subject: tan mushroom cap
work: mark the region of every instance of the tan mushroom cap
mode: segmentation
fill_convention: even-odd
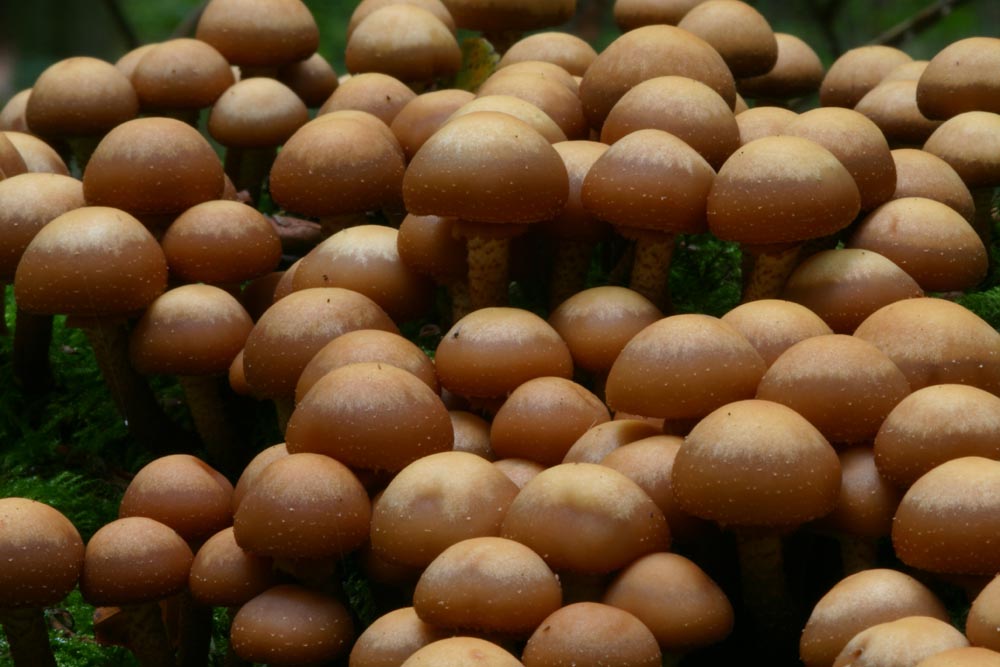
[[[850,334],[869,316],[881,308],[897,301],[924,296],[923,291],[912,277],[889,259],[877,253],[858,249],[835,249],[817,253],[800,264],[789,278],[782,292],[782,298],[802,305],[818,315],[835,333]]]
[[[605,144],[595,141],[575,140],[557,143],[552,146],[563,160],[569,179],[569,196],[562,212],[556,218],[542,222],[544,232],[552,238],[596,243],[606,238],[611,231],[608,223],[598,218],[586,209],[582,200],[582,188],[587,174],[592,166],[610,148]]]
[[[258,476],[271,463],[277,460],[289,456],[285,442],[267,447],[257,454],[244,469],[234,489],[232,497],[232,510],[234,514],[246,493],[253,485]]]
[[[669,419],[699,419],[720,406],[738,400],[752,397],[766,368],[763,359],[740,333],[717,318],[698,314],[684,314],[662,319],[642,330],[626,345],[610,370],[606,387],[607,403],[612,409],[650,417],[661,417]]]
[[[540,109],[553,120],[568,139],[577,140],[589,138],[589,127],[583,113],[582,105],[575,91],[551,78],[538,76],[529,72],[503,74],[501,69],[501,76],[492,76],[479,87],[476,95],[483,97],[498,95],[516,97],[528,102]],[[483,108],[482,110],[503,110]]]
[[[855,110],[869,118],[876,124],[893,147],[922,145],[942,122],[930,120],[922,115],[916,105],[916,82],[911,80],[893,80],[881,83],[866,94],[855,106]]]
[[[636,419],[623,419],[616,416],[614,420],[596,424],[585,431],[570,447],[562,461],[564,463],[602,463],[606,456],[627,444],[642,439],[656,436],[662,433],[661,429],[645,421]],[[648,489],[641,484],[642,489],[649,493]],[[650,492],[651,499],[657,501]],[[674,526],[668,521],[668,525]]]
[[[223,55],[205,41],[188,38],[179,38],[158,43],[140,58],[129,78],[134,86],[143,110],[201,109],[212,105],[235,81],[230,64]]]
[[[706,208],[715,173],[711,166],[696,150],[674,135],[658,129],[647,129],[633,132],[619,140],[594,163],[584,181],[581,196],[585,208],[599,218],[610,222],[619,228],[653,230],[669,234],[686,233],[702,233],[707,230]]]
[[[208,122],[208,131],[217,141],[225,146],[246,148],[273,147],[285,143],[309,118],[307,106],[292,89],[277,80],[264,77],[252,77],[241,80],[228,88],[215,100]]]
[[[931,655],[916,663],[915,667],[1000,667],[1000,653],[984,648],[972,646],[948,649]]]
[[[836,507],[832,512],[815,523],[817,529],[835,531],[843,535],[862,538],[879,539],[890,535],[893,518],[903,493],[886,480],[878,471],[870,444],[863,445],[838,451],[842,473],[841,491]]]
[[[704,83],[714,90],[731,106],[735,99],[735,85],[732,75],[721,56],[707,42],[685,30],[667,25],[648,25],[631,31],[616,39],[593,62],[586,72],[580,85],[580,97],[591,127],[599,129],[618,100],[630,89],[645,80],[660,76],[673,75],[685,76]]]
[[[744,336],[763,358],[766,365],[770,367],[780,354],[796,343],[811,337],[834,333],[818,314],[802,305],[794,302],[781,299],[761,299],[739,305],[722,316],[721,320],[734,328]]]
[[[885,306],[868,317],[857,329],[854,335],[873,343],[889,356],[907,377],[913,391],[932,384],[956,383],[975,386],[1000,396],[1000,334],[982,319],[959,304],[936,298],[918,298],[904,300]]]
[[[886,416],[911,391],[906,377],[890,359],[874,345],[864,340],[841,334],[810,337],[791,346],[776,359],[763,376],[757,389],[757,398],[783,404],[793,409],[819,430],[828,441],[838,444],[864,443],[872,440]]]
[[[333,93],[339,85],[337,73],[330,64],[318,51],[304,60],[285,65],[278,70],[278,80],[287,86],[310,108],[320,107]]]
[[[339,110],[359,110],[371,113],[389,126],[402,108],[416,97],[416,93],[399,80],[386,74],[375,72],[366,72],[354,75],[339,85],[319,109],[318,114],[320,115]]]
[[[579,602],[563,607],[545,618],[527,642],[522,657],[525,667],[601,667],[609,664],[632,667],[655,667],[661,664],[662,655],[652,632],[640,619],[626,611],[610,605],[593,602]]]
[[[131,332],[129,346],[130,361],[140,373],[188,376],[209,375],[220,375],[227,372],[234,358],[244,347],[247,337],[254,325],[249,315],[233,296],[220,288],[203,284],[190,284],[169,290],[152,302]]]
[[[415,271],[428,276],[437,283],[446,283],[463,280],[468,272],[466,247],[464,241],[455,236],[455,226],[458,219],[435,216],[416,216],[408,213],[400,225],[397,240],[397,251],[402,262]]]
[[[501,458],[524,458],[548,465],[558,464],[576,440],[593,426],[610,420],[610,414],[600,399],[579,384],[560,377],[539,377],[527,381],[514,390],[497,412],[493,420],[490,434],[492,450]]]
[[[662,314],[653,303],[633,290],[615,286],[600,286],[577,293],[558,306],[550,315],[549,322],[564,339],[577,366],[592,372],[607,372],[629,340],[647,326],[662,318]]]
[[[504,519],[501,536],[518,541],[534,550],[555,570],[589,574],[607,573],[620,568],[645,554],[668,549],[670,541],[670,531],[662,512],[639,486],[624,475],[608,467],[589,463],[569,463],[554,466],[540,473],[527,483],[514,500]]]
[[[479,0],[442,0],[460,28],[493,32],[534,30],[562,24],[572,17],[576,9],[576,0],[507,0],[501,3]]]
[[[908,197],[895,199],[879,207],[862,220],[847,241],[847,247],[867,249],[885,256],[907,272],[926,291],[941,291],[964,290],[974,287],[986,276],[988,268],[987,251],[975,229],[957,212],[943,203],[920,197]]]
[[[478,537],[461,541],[448,547],[431,562],[420,576],[413,595],[413,605],[418,617],[436,627],[461,632],[495,633],[504,637],[527,638],[544,619],[562,606],[562,593],[559,580],[540,556],[523,544],[499,537]]]
[[[199,603],[211,606],[237,607],[244,604],[276,583],[277,579],[270,559],[250,554],[239,547],[235,540],[233,527],[228,527],[208,538],[195,555],[189,575],[189,587],[192,595]]]
[[[839,582],[818,601],[811,613],[800,640],[800,656],[806,667],[830,667],[845,645],[858,633],[871,626],[909,616],[925,616],[947,621],[949,617],[946,608],[930,589],[909,575],[890,569],[870,569],[848,576]]]
[[[196,38],[212,45],[232,64],[242,67],[277,67],[306,59],[316,51],[319,43],[318,27],[308,7],[299,0],[211,0],[200,17],[196,30]]]
[[[232,521],[231,500],[233,485],[218,472],[196,457],[184,453],[157,458],[139,470],[126,489],[119,508],[119,517],[147,517],[170,527],[190,544],[198,543],[230,525]]]
[[[75,588],[83,566],[84,548],[80,535],[71,522],[57,510],[43,503],[23,498],[11,497],[0,499],[0,524],[5,528],[0,539],[0,557],[5,565],[0,570],[0,607],[7,609],[56,605]]]
[[[665,76],[649,79],[638,84],[622,96],[610,111],[601,130],[601,141],[612,145],[633,131],[644,129],[656,129],[665,131],[680,139],[696,150],[714,169],[718,169],[740,145],[740,131],[731,108],[718,93],[699,81],[681,76]]]
[[[289,453],[312,452],[327,455],[353,468],[397,472],[418,458],[451,449],[455,440],[447,410],[438,395],[412,373],[387,363],[361,362],[335,368],[319,379],[297,405],[287,427],[286,440]]]
[[[435,361],[439,379],[443,387],[460,395],[476,397],[504,397],[523,383],[535,377],[552,376],[567,378],[572,376],[573,364],[568,347],[556,331],[537,315],[528,311],[514,308],[485,308],[466,315],[447,332],[436,350]]]
[[[371,545],[376,555],[390,562],[424,568],[448,547],[465,539],[498,535],[505,516],[518,491],[516,485],[489,462],[481,457],[466,452],[450,451],[430,455],[414,461],[395,476],[374,504],[371,525]]]
[[[493,462],[494,467],[498,469],[514,483],[518,489],[523,489],[527,483],[545,469],[545,466],[535,462],[524,459],[500,459]]]
[[[454,450],[472,453],[492,462],[498,458],[493,451],[490,442],[490,423],[481,417],[468,411],[451,409],[449,413],[454,432]]]
[[[356,109],[340,109],[322,114],[313,119],[316,125],[327,121],[345,119],[363,123],[380,134],[392,145],[401,156],[405,155],[403,149],[395,135],[387,123],[377,116],[370,112]]]
[[[433,285],[429,280],[402,262],[397,249],[398,230],[380,225],[361,225],[344,229],[332,235],[310,251],[303,259],[293,279],[293,290],[315,287],[339,287],[352,290],[371,298],[395,321],[401,323],[421,317],[430,311],[433,300]]]
[[[749,244],[795,243],[832,234],[850,224],[860,210],[860,196],[854,180],[838,159],[825,148],[810,140],[792,136],[778,136],[759,139],[743,146],[723,165],[713,183],[708,198],[708,225],[718,238]]]
[[[820,88],[824,75],[823,64],[814,50],[803,40],[793,35],[784,33],[774,33],[778,46],[778,57],[772,69],[766,73],[758,76],[739,79],[736,85],[739,92],[743,97],[786,100],[800,97],[814,93]]]
[[[66,164],[56,151],[42,140],[28,133],[15,131],[5,131],[1,132],[21,157],[27,172],[32,173],[48,173],[69,176],[70,172]],[[16,174],[7,174],[8,178]],[[1,165],[0,170],[4,170]]]
[[[661,24],[675,25],[682,19],[685,14],[704,0],[616,0],[613,9],[615,22],[623,32],[632,30],[646,25]]]
[[[1000,527],[1000,462],[977,456],[969,456],[949,460],[928,471],[909,487],[900,504],[894,519],[892,534],[893,545],[900,560],[913,567],[932,572],[993,576],[1000,568],[1000,555],[991,545]]]
[[[25,117],[32,134],[48,137],[61,138],[103,135],[120,124],[135,118],[140,107],[135,90],[125,75],[109,63],[91,57],[71,57],[53,64],[40,74],[34,85],[26,106]]]
[[[27,165],[17,149],[5,133],[0,133],[0,180],[24,173],[28,171]]]
[[[861,210],[868,211],[891,198],[895,189],[896,181],[895,165],[887,142],[877,125],[857,111],[835,107],[810,110],[801,114],[786,126],[783,133],[812,140],[823,146],[837,157],[853,177],[861,197]]]
[[[500,113],[508,115],[526,124],[543,137],[551,144],[567,141],[567,135],[557,123],[543,110],[531,102],[513,95],[503,94],[490,94],[472,100],[456,110],[441,129],[458,119],[467,115],[477,113]]]
[[[456,89],[444,89],[424,93],[412,99],[397,113],[392,122],[391,128],[405,152],[407,160],[411,159],[430,136],[434,134],[455,111],[475,98],[474,94],[468,91]]]
[[[254,208],[240,202],[221,200],[212,200],[192,206],[175,219],[164,233],[161,244],[173,277],[186,281],[223,285],[232,285],[263,276],[277,268],[281,258],[281,242],[271,223]]]
[[[905,667],[915,665],[923,659],[945,650],[968,646],[968,642],[963,635],[948,622],[934,618],[919,616],[910,616],[872,626],[859,633],[846,644],[834,662],[832,667]]]
[[[397,333],[372,329],[363,329],[345,333],[332,340],[316,353],[303,370],[296,387],[296,401],[300,402],[317,381],[334,369],[354,363],[367,362],[376,362],[393,366],[409,372],[426,385],[436,394],[440,389],[432,361],[418,346]]]
[[[288,665],[325,663],[347,652],[354,639],[355,631],[349,610],[339,601],[328,595],[296,585],[287,584],[272,587],[243,605],[233,618],[230,640],[236,654],[247,661],[275,665]]]
[[[384,614],[371,623],[356,640],[350,654],[349,663],[350,667],[397,667],[419,649],[431,643],[449,637],[451,633],[425,622],[418,617],[413,607],[403,607]]]
[[[451,33],[455,33],[456,27],[454,19],[443,2],[439,0],[362,0],[355,8],[350,18],[347,28],[347,34],[348,40],[360,23],[373,13],[385,7],[404,4],[420,8],[430,13],[446,26]]]
[[[884,80],[890,72],[899,66],[911,62],[912,58],[900,49],[882,45],[869,45],[850,49],[838,57],[830,67],[823,79],[819,92],[821,106],[827,107],[831,106],[853,108],[871,90]]]
[[[740,145],[744,145],[761,138],[783,134],[784,128],[799,115],[790,110],[774,106],[758,106],[738,113],[735,117],[740,136]]]
[[[996,80],[995,73],[1000,65],[1000,39],[993,37],[971,37],[953,42],[944,48],[933,57],[920,78],[917,91],[917,102],[922,113],[929,118],[946,119],[968,111],[983,111],[1000,113],[1000,85]]]
[[[467,667],[471,665],[478,667],[525,667],[515,657],[499,646],[486,640],[472,637],[451,637],[433,642],[416,651],[402,663],[401,667]]]
[[[309,453],[290,454],[274,461],[260,472],[240,502],[234,517],[235,538],[241,547],[254,554],[286,558],[325,558],[345,555],[361,546],[367,538],[371,507],[368,496],[360,482],[346,466],[326,456]]]
[[[676,25],[702,38],[718,51],[735,77],[741,78],[765,74],[773,68],[778,58],[778,44],[773,30],[765,17],[757,10],[746,3],[733,0],[711,0],[697,4]]]
[[[677,654],[720,642],[728,636],[733,628],[734,616],[732,605],[721,589],[697,564],[682,556],[670,553],[654,553],[640,558],[619,573],[606,590],[601,602],[632,613],[649,628],[663,651]]]
[[[31,94],[31,88],[27,88],[16,93],[10,97],[0,110],[0,130],[7,131],[15,131],[25,133],[29,133],[30,131],[25,117],[28,100]]]
[[[358,23],[347,40],[345,62],[349,72],[382,72],[403,81],[430,82],[436,79],[451,76],[458,72],[462,64],[462,54],[452,30],[434,14],[416,5],[404,4],[390,4],[374,11]]]
[[[67,176],[44,173],[26,173],[0,180],[0,278],[8,281],[13,278],[22,254],[38,231],[55,218],[68,211],[84,206],[82,184],[77,180]]]
[[[582,76],[598,54],[591,45],[579,37],[563,32],[542,32],[525,37],[514,44],[504,53],[497,66],[499,70],[515,63],[527,61],[540,61],[549,62],[564,68],[572,75]]]
[[[1000,584],[995,576],[980,592],[973,601],[966,620],[966,634],[973,645],[987,648],[996,651],[1000,651],[1000,633],[997,629],[1000,618]]]
[[[193,554],[184,539],[168,526],[147,517],[127,517],[113,521],[99,529],[88,542],[80,584],[81,593],[90,604],[102,606],[136,604],[158,600],[182,591],[187,585]]]
[[[123,211],[111,208],[90,206],[70,210],[51,221],[38,232],[25,249],[15,275],[15,297],[19,306],[29,312],[89,316],[126,315],[142,310],[166,289],[167,262],[155,239],[139,221]]]
[[[303,126],[289,138],[275,160],[270,173],[270,191],[275,201],[285,209],[309,216],[322,217],[380,209],[386,204],[398,200],[405,166],[399,150],[379,129],[359,120],[339,118],[312,122]]]
[[[501,79],[507,76],[519,76],[527,74],[538,78],[557,81],[576,94],[579,92],[579,84],[581,77],[570,74],[568,70],[557,64],[545,61],[534,60],[513,63],[497,69],[489,78],[494,79]]]
[[[675,460],[672,479],[675,498],[682,509],[693,515],[727,525],[763,527],[794,527],[825,515],[834,509],[840,492],[841,472],[836,453],[819,431],[795,411],[783,405],[764,400],[746,400],[724,405],[700,421],[690,433]]]
[[[941,124],[927,140],[924,145],[924,150],[932,153],[943,159],[951,165],[970,189],[985,187],[993,187],[1000,182],[1000,114],[982,111],[970,111],[952,117]]]
[[[941,384],[925,387],[914,392],[898,404],[889,414],[879,430],[874,442],[874,451],[880,474],[895,485],[905,489],[930,470],[950,459],[973,455],[1000,460],[1000,398],[978,388],[957,384]]]
[[[958,174],[948,163],[931,153],[920,149],[894,149],[891,154],[895,163],[897,182],[893,199],[908,197],[922,197],[935,200],[950,206],[971,223],[975,217],[975,205],[971,193]]]
[[[929,60],[912,60],[907,62],[902,63],[889,71],[882,80],[882,82],[901,80],[918,80],[929,64]]]
[[[88,204],[121,208],[135,215],[176,214],[204,201],[221,198],[224,186],[222,163],[209,143],[191,126],[175,119],[150,117],[133,120],[119,125],[105,136],[95,150],[83,175],[84,191]]]

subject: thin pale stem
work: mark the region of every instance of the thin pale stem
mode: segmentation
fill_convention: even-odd
[[[210,376],[183,376],[179,378],[196,429],[207,450],[209,463],[226,474],[231,475],[237,473],[238,450],[239,436],[224,397],[226,388],[222,376]]]
[[[509,260],[510,238],[486,238],[478,236],[470,236],[467,242],[470,302],[473,310],[488,307],[506,305],[508,300],[509,278]]]
[[[756,630],[755,634],[763,644],[762,648],[768,653],[781,651],[798,632],[798,616],[786,582],[781,539],[779,535],[745,530],[737,527],[733,530],[736,535],[744,606]]]
[[[587,241],[581,241],[565,239],[556,239],[555,244],[555,253],[552,272],[549,285],[549,306],[553,309],[570,297],[582,290],[585,284],[595,243]]]
[[[650,234],[643,234],[635,243],[635,259],[633,264],[630,282],[630,288],[646,297],[665,313],[669,313],[671,309],[669,285],[670,265],[675,245],[675,234],[665,234],[661,237],[656,237]]]
[[[157,602],[122,607],[129,619],[129,637],[128,646],[142,667],[175,667],[175,655],[164,624],[160,607]]]
[[[755,252],[744,247],[744,252],[752,252],[755,258],[753,264],[752,272],[744,287],[743,303],[764,299],[779,298],[787,280],[798,264],[800,246],[794,245],[778,249]]]

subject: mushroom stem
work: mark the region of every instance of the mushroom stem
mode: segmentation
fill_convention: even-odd
[[[456,322],[466,315],[472,312],[471,300],[468,283],[465,279],[459,279],[448,283],[446,287],[450,298],[451,306],[451,323]]]
[[[990,187],[984,188],[977,188],[972,191],[975,209],[975,220],[973,226],[986,248],[990,248],[990,244],[992,239],[992,230],[994,222],[993,217],[993,202],[994,188]]]
[[[163,622],[161,609],[157,601],[144,604],[132,605],[122,608],[130,620],[128,646],[142,667],[174,667],[175,656]]]
[[[0,622],[3,626],[7,639],[11,656],[15,667],[57,667],[49,642],[46,622],[42,609],[24,608],[22,609],[0,609]]]
[[[189,591],[180,594],[180,612],[179,645],[177,659],[177,667],[201,667],[207,664],[211,642],[212,620],[212,607],[203,605],[194,600]]]
[[[778,298],[788,278],[797,266],[800,252],[800,244],[791,245],[759,246],[743,245],[743,252],[751,254],[754,258],[752,273],[745,282],[742,303],[764,299]]]
[[[798,645],[788,641],[798,631],[797,615],[786,584],[783,563],[782,544],[780,536],[773,533],[733,527],[737,542],[743,603],[755,627],[755,638],[768,644],[761,647],[768,651],[780,651],[788,645]]]
[[[49,315],[39,315],[28,313],[18,307],[16,316],[13,346],[13,371],[21,386],[29,393],[40,393],[51,387],[53,381],[49,358],[49,349],[52,338],[52,327],[53,317]]]
[[[510,238],[489,238],[471,234],[467,241],[470,303],[473,310],[488,307],[505,305],[508,300],[509,278],[509,260]]]
[[[276,411],[277,421],[279,430],[283,435],[286,430],[289,420],[295,408],[294,397],[277,397],[273,399]]]
[[[167,418],[146,381],[130,365],[128,354],[128,332],[124,324],[112,322],[97,318],[80,318],[75,322],[86,334],[94,352],[96,361],[113,400],[132,437],[154,452],[163,452],[183,446],[188,438]]]
[[[229,176],[238,192],[245,190],[249,193],[253,202],[259,202],[263,184],[268,175],[277,152],[274,147],[254,148],[245,148],[229,147],[226,152],[225,165],[225,172]]]
[[[671,312],[669,285],[670,264],[675,244],[675,235],[667,233],[663,234],[643,233],[636,238],[635,255],[630,281],[630,288],[647,298],[665,313]]]
[[[179,380],[181,385],[198,434],[206,447],[210,464],[229,476],[238,472],[237,451],[238,435],[225,398],[226,387],[221,376],[180,376]]]
[[[553,309],[570,297],[582,290],[585,284],[594,247],[593,242],[567,239],[557,239],[555,243],[555,253],[549,287],[549,306]]]
[[[843,534],[837,536],[840,549],[843,573],[845,577],[852,574],[877,567],[878,560],[877,553],[877,541],[872,538]]]

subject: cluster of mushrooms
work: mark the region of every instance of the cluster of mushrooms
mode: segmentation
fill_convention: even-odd
[[[927,63],[886,45],[853,48],[828,69],[800,38],[774,32],[759,11],[738,0],[617,0],[614,15],[624,33],[600,54],[575,35],[540,31],[572,17],[574,0],[362,0],[351,19],[343,79],[317,53],[318,27],[301,0],[210,0],[194,35],[138,48],[114,64],[80,56],[55,63],[0,111],[0,281],[12,282],[17,307],[12,366],[24,392],[50,391],[48,348],[54,314],[87,332],[112,397],[133,437],[157,455],[124,491],[119,519],[99,529],[85,547],[72,523],[51,507],[23,498],[0,499],[0,615],[16,667],[54,665],[43,612],[77,587],[94,607],[97,640],[127,646],[145,667],[207,665],[213,608],[229,608],[228,664],[480,667],[624,667],[759,658],[769,664],[905,667],[1000,666],[1000,471],[1000,333],[952,299],[988,274],[993,189],[1000,178],[1000,38],[974,37],[955,42]],[[668,277],[678,235],[710,233],[743,249],[744,302],[723,316],[672,313]],[[198,434],[170,422],[146,380],[148,375],[177,376]],[[276,414],[286,441],[256,453],[246,446],[246,406]],[[549,318],[507,305],[511,277],[548,283]],[[480,31],[502,57],[480,40],[465,50],[488,65],[466,68],[472,91],[441,86],[463,66],[455,28]],[[624,284],[586,288],[588,271],[615,235],[629,242],[608,273]],[[446,330],[432,357],[400,334],[400,325],[424,319]],[[972,605],[962,634],[937,593],[964,590]],[[343,587],[360,573],[373,614],[366,629]],[[797,114],[790,102],[818,91],[822,107]],[[254,206],[268,196],[283,215],[266,216]]]

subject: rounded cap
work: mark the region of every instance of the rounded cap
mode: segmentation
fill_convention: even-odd
[[[933,119],[946,119],[967,111],[984,111],[1000,113],[1000,85],[996,80],[995,73],[1000,66],[1000,39],[993,37],[971,37],[953,42],[934,56],[921,76],[917,88],[917,102],[922,114]]]
[[[642,621],[626,611],[609,605],[592,602],[578,602],[559,609],[544,619],[527,643],[522,657],[525,667],[598,667],[605,664],[624,665],[631,667],[655,667],[661,664],[661,652],[654,636]]]
[[[976,646],[968,646],[949,649],[933,654],[916,663],[915,667],[996,667],[1000,666],[1000,653],[989,649]]]
[[[518,62],[533,61],[550,62],[565,69],[574,76],[583,76],[586,70],[598,55],[592,46],[581,38],[571,34],[560,32],[542,32],[527,36],[510,46],[504,54],[497,66],[498,70]]]
[[[555,218],[542,222],[544,233],[553,238],[595,243],[605,239],[610,233],[610,227],[606,222],[599,219],[585,208],[582,199],[582,189],[587,173],[600,156],[608,150],[607,144],[592,141],[576,140],[556,143],[553,147],[563,160],[569,179],[569,196],[562,212]]]
[[[623,32],[630,31],[643,26],[657,24],[675,25],[693,8],[706,0],[616,0],[613,9],[615,22]]]
[[[61,138],[103,135],[113,128],[136,117],[140,105],[135,90],[126,76],[109,63],[91,57],[71,57],[53,64],[40,74],[28,99],[25,114],[28,126],[33,134],[48,137]]]
[[[271,463],[288,455],[287,447],[283,442],[268,447],[257,454],[247,465],[241,475],[234,489],[232,497],[232,508],[234,514],[245,495],[260,474]]]
[[[970,641],[976,646],[984,647],[996,651],[1000,650],[1000,638],[996,629],[1000,620],[1000,583],[1000,579],[995,578],[986,585],[973,601],[966,620],[966,634]]]
[[[765,17],[757,10],[746,3],[733,0],[711,0],[699,3],[683,16],[677,26],[702,38],[718,51],[735,77],[742,78],[766,74],[775,66],[778,56],[778,44],[773,30]]]
[[[317,52],[305,59],[281,67],[278,72],[278,80],[295,92],[298,97],[310,108],[320,107],[333,93],[339,85],[337,74],[331,65],[321,54]]]
[[[492,76],[479,87],[478,96],[509,95],[527,101],[540,109],[554,121],[568,139],[586,139],[589,135],[589,130],[577,92],[551,78],[538,76],[530,72],[518,73],[504,73],[502,69],[499,76]]]
[[[455,21],[445,4],[439,0],[362,0],[355,8],[350,18],[347,29],[348,39],[352,35],[357,26],[373,13],[385,7],[404,4],[420,8],[430,13],[446,26],[452,34],[456,31]]]
[[[415,5],[405,4],[391,4],[375,10],[358,23],[348,37],[344,62],[350,72],[382,72],[403,81],[430,82],[438,78],[451,76],[458,72],[462,64],[462,54],[452,30],[430,11]]]
[[[923,149],[947,161],[955,170],[970,189],[992,187],[1000,182],[1000,113],[993,113],[982,111],[971,111],[954,116],[940,125],[927,140]]]
[[[76,179],[61,175],[42,173],[26,173],[0,180],[0,278],[9,281],[14,277],[18,264],[25,250],[38,231],[51,221],[66,212],[85,205],[81,183]]]
[[[767,136],[776,136],[784,133],[784,128],[798,116],[794,111],[774,106],[758,106],[738,113],[735,118],[739,131],[741,146]]]
[[[27,172],[56,174],[66,176],[70,175],[67,165],[55,150],[42,140],[30,134],[16,131],[4,131],[2,133],[16,152],[20,154]],[[17,174],[5,172],[10,168],[7,163],[16,163],[15,159],[11,156],[5,159],[0,159],[0,171],[4,172],[8,178]],[[16,172],[20,171],[20,164],[10,170]],[[6,149],[0,151],[6,152]]]
[[[391,128],[405,152],[407,160],[411,160],[419,149],[441,126],[458,109],[475,98],[474,94],[468,91],[455,89],[444,89],[424,93],[410,100],[393,118]]]
[[[892,146],[922,145],[942,122],[930,120],[921,114],[916,104],[916,82],[912,80],[891,80],[882,82],[866,94],[855,106],[855,110],[872,120],[879,128]]]
[[[968,640],[948,622],[934,618],[918,616],[909,616],[870,627],[859,633],[846,644],[833,663],[833,667],[891,667],[916,664],[925,658],[949,649],[968,646]]]
[[[873,452],[869,444],[865,444],[838,452],[842,471],[842,483],[840,496],[834,511],[816,522],[815,527],[820,530],[832,530],[844,535],[876,540],[890,535],[893,518],[903,493],[881,476],[875,464]]]
[[[507,94],[492,94],[480,96],[464,105],[454,113],[445,125],[449,125],[457,119],[469,114],[486,112],[497,113],[512,117],[526,124],[543,137],[551,144],[567,140],[567,135],[551,116],[539,107],[517,95]],[[501,79],[501,83],[516,79],[521,77],[508,76]],[[527,79],[533,83],[535,79]],[[515,147],[517,142],[512,142]]]
[[[854,108],[863,97],[885,79],[888,74],[898,66],[912,61],[911,57],[900,49],[882,45],[869,45],[848,50],[838,57],[830,67],[822,81],[819,92],[821,106]]]
[[[896,168],[896,188],[892,199],[908,197],[921,197],[941,202],[955,210],[972,224],[975,217],[975,206],[971,193],[958,174],[947,162],[929,152],[917,149],[896,149],[891,152]]]
[[[201,109],[212,105],[235,81],[229,62],[212,46],[199,39],[181,38],[160,42],[146,52],[138,61],[130,77],[143,110]]]
[[[0,570],[0,608],[11,609],[34,607],[39,608],[57,604],[75,588],[83,566],[84,546],[78,531],[64,515],[46,504],[23,498],[0,498],[0,523],[3,527],[3,534],[0,538],[0,558],[5,565]]]
[[[824,68],[819,56],[805,41],[793,35],[784,33],[775,33],[778,55],[773,67],[766,74],[740,79],[736,86],[740,94],[745,97],[783,100],[796,98],[811,94],[818,90],[824,77]]]
[[[232,64],[242,67],[277,67],[306,59],[316,51],[319,43],[318,27],[308,7],[300,0],[212,0],[206,6],[197,24],[196,37],[212,45]]]
[[[459,28],[492,32],[535,30],[564,23],[572,17],[576,9],[576,0],[507,0],[501,3],[479,0],[443,0]]]
[[[376,72],[367,72],[354,75],[339,85],[319,109],[318,114],[321,115],[339,110],[360,110],[373,114],[389,126],[402,108],[416,97],[416,93],[399,80],[389,75]]]
[[[644,420],[623,418],[616,416],[614,420],[598,424],[588,429],[573,443],[563,459],[562,463],[603,463],[603,459],[612,452],[628,443],[642,439],[660,435],[663,430]],[[640,486],[649,493],[646,487],[640,484]]]
[[[306,105],[291,88],[271,78],[255,77],[240,80],[222,93],[215,102],[208,120],[207,128],[212,137],[225,146],[245,148],[272,147],[284,144],[309,118]]]
[[[722,316],[721,320],[734,328],[745,337],[761,356],[768,367],[786,350],[797,343],[808,338],[834,333],[830,327],[813,311],[797,303],[779,299],[760,299],[739,305]]]
[[[27,88],[16,93],[10,97],[0,110],[0,130],[7,131],[15,131],[23,133],[30,133],[25,117],[27,103],[31,93],[32,88]]]
[[[208,606],[238,607],[244,604],[276,583],[276,578],[271,560],[248,553],[237,545],[232,526],[220,531],[207,540],[196,553],[189,575],[189,588],[196,601]]]
[[[451,637],[433,642],[416,651],[402,663],[401,667],[435,667],[475,665],[479,667],[525,667],[515,657],[497,645],[486,640],[472,637]]]
[[[466,243],[455,235],[456,219],[436,216],[416,216],[409,213],[401,223],[397,237],[397,251],[400,259],[406,266],[415,271],[428,276],[437,283],[446,284],[464,280],[468,273]]]
[[[357,639],[350,653],[349,663],[350,667],[390,667],[402,664],[411,655],[422,647],[451,635],[448,631],[439,629],[419,618],[413,607],[405,607],[388,612],[371,623]]]

